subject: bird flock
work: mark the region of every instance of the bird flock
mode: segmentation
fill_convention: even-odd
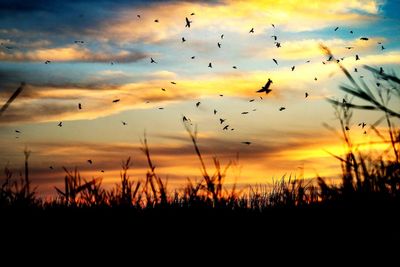
[[[268,96],[272,91],[271,87],[275,83],[268,77],[265,83],[260,89],[253,92],[260,94],[257,96],[262,100],[264,96]],[[26,84],[22,83],[3,106],[0,110],[0,117],[17,97],[22,91],[25,85]],[[222,131],[235,130],[225,118],[219,118],[219,124],[222,130]],[[273,39],[275,48],[282,48],[282,43],[278,36],[275,34],[270,36]],[[195,22],[186,17],[185,16],[184,27],[190,29]],[[338,62],[343,60],[345,58],[335,59],[331,56],[326,60],[321,63],[325,65],[329,62]],[[223,49],[224,34],[220,34],[220,41],[215,44],[219,49]],[[186,115],[182,115],[182,119],[183,123],[192,123],[190,118]],[[84,45],[87,43],[83,40],[75,40],[73,44]],[[16,49],[14,47],[1,43],[1,46],[8,50]],[[158,64],[158,60],[150,56],[150,64]],[[122,99],[113,99],[111,104],[118,104]],[[77,106],[78,110],[83,110],[83,104],[78,102]],[[360,40],[365,42],[369,41],[369,37],[360,37]],[[367,124],[362,122],[357,125],[363,129],[364,129]],[[253,143],[247,140],[240,142],[245,145],[249,145]],[[386,49],[381,42],[377,42],[381,50]],[[273,63],[278,66],[279,62],[276,58],[272,58]],[[199,108],[202,103],[198,100],[194,107]],[[253,26],[248,33],[253,34],[255,33],[255,29]],[[59,121],[57,125],[60,128],[64,126],[62,121]],[[52,64],[51,60],[47,60],[43,63],[47,65]],[[181,37],[181,42],[183,43],[188,41],[185,37]],[[357,54],[355,54],[355,60],[359,61],[361,57]],[[208,68],[213,68],[213,62],[208,62]],[[355,46],[346,46],[345,49],[352,50]],[[292,65],[290,68],[292,72],[296,70],[296,66]],[[282,106],[277,110],[282,111],[286,110],[286,107]],[[218,110],[213,108],[213,114],[217,116]],[[304,92],[305,98],[309,98],[309,92]],[[240,115],[246,115],[250,113],[247,111],[243,111]],[[129,124],[125,121],[121,121],[123,127]],[[160,19],[154,19],[154,23],[161,23]],[[21,134],[21,130],[14,130],[17,135]],[[334,32],[339,31],[340,27],[334,27]],[[87,162],[89,164],[93,164],[93,162],[90,158]],[[142,17],[139,13],[136,18],[141,19]],[[169,82],[173,85],[178,84],[174,81]],[[235,64],[232,69],[239,69]],[[189,17],[195,16],[195,13],[191,13]],[[250,99],[249,102],[254,102],[256,99]],[[196,56],[191,56],[191,59],[195,60]],[[354,68],[354,72],[358,72],[358,68]],[[164,92],[168,91],[164,88],[160,89]],[[381,67],[379,72],[383,73],[383,69]],[[163,107],[158,107],[159,110],[163,110]],[[307,59],[306,63],[310,63],[311,61]],[[355,34],[352,30],[348,33]],[[319,80],[315,76],[314,81]],[[114,65],[114,61],[109,64]],[[270,25],[275,28],[274,24]],[[221,93],[219,96],[224,97]],[[252,111],[256,111],[256,109],[252,109]],[[53,169],[52,165],[49,169]],[[146,101],[148,104],[150,101]],[[350,130],[347,127],[346,130]]]

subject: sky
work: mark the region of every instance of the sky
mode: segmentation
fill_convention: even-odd
[[[340,128],[328,98],[343,99],[344,93],[337,88],[348,82],[336,64],[330,64],[318,45],[325,44],[355,77],[363,76],[366,83],[374,82],[362,65],[381,67],[388,72],[397,72],[400,59],[400,24],[396,12],[400,7],[399,1],[379,0],[335,0],[307,1],[295,0],[235,1],[231,0],[209,1],[186,1],[80,0],[72,1],[50,0],[0,0],[0,103],[4,103],[22,82],[26,83],[23,91],[0,118],[0,168],[8,166],[18,178],[23,170],[24,148],[32,151],[29,159],[32,182],[44,196],[54,194],[54,187],[62,184],[64,175],[63,166],[70,170],[77,167],[85,179],[101,177],[104,185],[110,187],[119,181],[121,161],[131,157],[134,162],[129,173],[134,180],[144,180],[147,168],[145,154],[140,150],[145,133],[157,174],[168,181],[170,189],[183,187],[188,179],[201,181],[200,165],[182,121],[185,115],[198,130],[198,143],[211,174],[214,170],[212,157],[218,157],[223,167],[231,162],[225,183],[244,185],[267,183],[288,175],[310,179],[319,176],[335,180],[340,172],[340,163],[329,154],[342,155],[345,150],[340,138],[323,125]],[[361,121],[371,124],[381,116],[372,112],[355,112],[351,126],[351,135],[356,144],[364,144],[376,139],[372,132],[365,133],[358,125]],[[360,150],[385,151],[387,144],[359,146]],[[273,81],[270,94],[257,93],[269,78]],[[391,103],[397,111],[399,103]],[[187,17],[191,27],[185,27]],[[359,39],[367,36],[368,42]]]

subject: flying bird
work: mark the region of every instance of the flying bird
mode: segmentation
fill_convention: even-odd
[[[248,101],[251,102],[255,101],[255,99],[251,99],[251,100]]]
[[[250,28],[252,29],[248,32],[250,33],[254,33],[254,28]]]
[[[86,161],[90,164],[94,163],[92,161],[92,160],[91,161],[90,159]]]
[[[357,125],[362,127],[363,130],[364,128],[367,124],[364,122],[360,123]]]
[[[306,99],[309,95],[306,91],[305,93],[305,97]]]
[[[380,68],[379,73],[381,76],[384,72],[383,68],[381,66]]]
[[[224,34],[223,33],[220,37],[222,40],[224,38]]]
[[[192,16],[196,14],[194,13],[189,14]]]
[[[273,90],[269,89],[269,88],[273,82],[272,80],[268,78],[268,80],[266,84],[259,90],[256,92],[265,92],[267,94],[271,92]]]
[[[212,64],[211,61],[208,65],[209,68],[212,68]]]
[[[1,107],[0,112],[0,116],[6,111],[9,106],[18,96],[22,91],[25,85],[25,84],[23,81],[21,84],[11,96],[3,106]]]
[[[244,142],[240,142],[247,145],[248,145],[252,144],[250,143],[252,142],[246,141]]]
[[[157,64],[157,62],[152,58],[151,57],[151,62],[149,63],[153,63]]]
[[[281,43],[279,42],[275,42],[276,47],[279,48],[281,47]]]
[[[292,66],[291,69],[291,71],[294,71],[295,67],[296,66]]]
[[[237,69],[237,67],[235,66],[231,67],[234,69]]]
[[[382,44],[381,49],[382,50],[386,49]]]
[[[354,72],[358,72],[358,69],[356,68],[354,68]]]
[[[353,34],[353,31],[351,29],[350,34]]]
[[[54,169],[53,166],[49,166],[49,169],[53,170]]]
[[[82,108],[82,107],[81,103],[78,103],[78,109],[81,110]]]
[[[337,27],[333,30],[336,31],[340,28],[338,27]]]
[[[223,127],[223,130],[228,130],[229,125],[227,125]]]
[[[368,41],[370,39],[366,37],[361,37],[360,40]]]
[[[243,115],[250,113],[248,112],[243,112],[240,114],[245,114]]]
[[[59,122],[58,126],[61,127],[62,127],[62,122]]]
[[[165,109],[162,107],[157,108],[160,110],[161,110]]]
[[[274,29],[275,27],[275,25],[273,24],[271,24]]]
[[[16,133],[22,133],[18,130],[15,130]]]
[[[357,55],[355,56],[356,60],[360,60],[359,56]]]
[[[182,42],[185,42],[186,40],[183,36],[182,38]]]
[[[277,41],[277,36],[276,35],[272,35],[271,38],[274,38],[275,41]]]
[[[219,121],[220,119],[220,124],[222,124],[227,120],[225,119],[220,118]]]
[[[190,28],[192,21],[190,21],[186,16],[185,21],[186,19],[186,23],[185,27],[186,27]]]
[[[198,106],[202,103],[200,101],[196,103],[196,107],[200,107]]]
[[[276,65],[278,65],[278,64],[277,60],[273,58],[272,60],[273,60]]]
[[[176,85],[176,82],[172,81],[171,80],[171,84]]]
[[[154,22],[157,23],[160,21],[157,19],[155,19]]]
[[[221,47],[221,43],[218,42],[217,44],[220,49]]]
[[[120,99],[116,99],[111,102],[116,103],[120,101]]]
[[[166,91],[166,89],[165,88],[161,88],[162,91]]]
[[[214,114],[214,116],[217,112],[217,111],[215,108],[213,112]]]
[[[52,63],[50,62],[52,61],[47,60],[43,63],[48,64]]]
[[[281,107],[280,106],[279,111],[282,111],[286,109],[285,107]]]
[[[344,47],[349,50],[355,48],[351,46],[346,46],[348,47]]]
[[[191,59],[195,59],[195,56],[192,56]]]
[[[123,121],[120,122],[124,125],[127,125],[127,123]]]
[[[142,17],[138,14],[137,17],[140,18]]]
[[[185,122],[188,121],[187,117],[185,116],[184,115],[182,119],[184,123]]]
[[[348,131],[351,129],[347,126],[345,126],[345,130]]]

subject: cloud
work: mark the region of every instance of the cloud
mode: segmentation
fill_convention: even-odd
[[[71,46],[43,49],[39,49],[25,52],[15,51],[8,53],[0,50],[0,60],[5,61],[27,62],[26,61],[44,62],[47,60],[54,62],[69,62],[73,61],[84,62],[115,62],[125,63],[136,62],[149,56],[144,53],[135,51],[122,50],[116,53],[105,51],[93,52],[87,48],[76,45],[71,45]]]
[[[306,60],[318,58],[323,58],[323,53],[321,53],[320,44],[323,44],[331,49],[332,52],[338,57],[344,57],[353,56],[357,53],[370,53],[376,51],[380,46],[376,43],[380,42],[385,43],[387,38],[379,37],[369,38],[369,41],[363,41],[358,38],[350,40],[338,39],[308,39],[285,41],[281,42],[282,47],[279,49],[273,46],[265,48],[265,45],[257,44],[243,54],[246,56],[250,56],[254,58],[261,58],[270,59],[275,58],[279,61],[287,61]],[[345,47],[353,47],[353,49],[348,49]]]
[[[154,3],[148,7],[136,8],[122,10],[117,17],[106,21],[101,24],[100,29],[91,29],[88,33],[104,41],[117,40],[124,42],[135,41],[142,41],[146,43],[155,43],[172,38],[186,31],[184,18],[188,16],[193,22],[191,31],[197,31],[201,35],[201,30],[205,30],[218,32],[225,31],[247,34],[251,28],[255,27],[255,34],[263,34],[267,30],[273,30],[270,24],[274,24],[280,29],[295,32],[316,30],[335,26],[340,21],[339,25],[359,25],[374,20],[379,13],[381,1],[375,0],[364,1],[360,0],[332,0],[310,3],[302,0],[292,1],[277,1],[273,0],[259,1],[233,1],[227,0],[212,4],[202,3],[175,2],[165,3]],[[190,12],[198,11],[195,16],[189,16]],[[141,15],[141,19],[136,18],[137,13]],[[159,23],[154,23],[155,19],[159,19]]]

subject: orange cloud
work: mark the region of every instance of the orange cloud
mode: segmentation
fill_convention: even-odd
[[[24,52],[18,51],[14,51],[11,53],[7,53],[0,51],[0,60],[7,61],[36,61],[43,62],[48,60],[58,62],[72,61],[89,62],[108,62],[112,61],[123,62],[135,62],[148,56],[143,53],[139,52],[134,52],[123,50],[115,54],[111,53],[103,52],[93,52],[87,48],[75,45],[71,45],[71,46],[54,48],[42,49],[38,49],[31,51]]]

